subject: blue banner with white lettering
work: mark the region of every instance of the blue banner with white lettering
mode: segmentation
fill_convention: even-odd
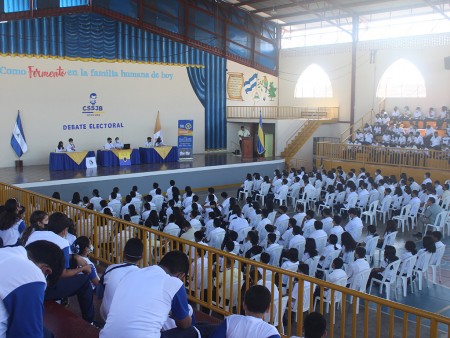
[[[193,120],[178,120],[178,145],[179,159],[193,159]]]

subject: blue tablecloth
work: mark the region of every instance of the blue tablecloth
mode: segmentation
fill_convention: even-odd
[[[118,157],[110,150],[97,150],[97,165],[108,167],[115,166],[119,166],[120,164]],[[139,150],[137,149],[133,149],[131,153],[130,159],[132,165],[140,164],[140,157]]]
[[[85,158],[79,165],[70,158],[67,153],[61,153],[51,152],[49,158],[49,169],[54,171],[69,170],[86,169]],[[86,157],[95,157],[94,151],[88,151]]]
[[[177,162],[179,158],[178,155],[178,147],[173,146],[166,158],[162,159],[160,155],[156,152],[154,148],[142,148],[144,147],[139,148],[140,156],[142,164],[143,163],[160,163],[173,162]]]

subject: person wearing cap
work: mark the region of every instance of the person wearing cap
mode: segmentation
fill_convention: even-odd
[[[242,138],[245,137],[250,137],[250,133],[248,129],[245,128],[245,126],[241,126],[241,127],[238,133],[239,139],[239,143],[241,151],[242,151]]]
[[[45,295],[45,300],[58,300],[76,295],[79,303],[83,319],[90,323],[93,323],[95,312],[93,301],[93,291],[89,279],[89,275],[91,268],[85,261],[84,263],[75,255],[74,257],[78,265],[75,269],[70,269],[69,248],[69,242],[65,238],[68,232],[70,222],[68,217],[64,214],[60,212],[54,212],[49,218],[47,226],[47,230],[35,231],[29,237],[25,245],[26,249],[32,243],[43,240],[48,241],[55,244],[63,251],[65,264],[65,268],[62,272],[61,277],[54,286],[48,286]]]
[[[131,238],[126,242],[123,253],[123,263],[110,265],[105,271],[100,280],[100,286],[98,289],[97,294],[98,298],[102,299],[102,303],[100,309],[100,316],[106,321],[110,308],[113,297],[120,282],[127,274],[140,268],[137,265],[142,258],[143,250],[143,244],[141,240],[137,238]]]

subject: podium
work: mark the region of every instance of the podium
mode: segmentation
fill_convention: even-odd
[[[246,159],[253,158],[253,148],[254,144],[253,141],[253,137],[242,137],[242,158],[248,158]]]

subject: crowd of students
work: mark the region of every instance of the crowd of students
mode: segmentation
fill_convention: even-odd
[[[404,205],[410,204],[423,224],[433,223],[439,213],[443,210],[447,211],[450,198],[449,181],[442,186],[439,181],[433,181],[427,172],[421,185],[404,173],[399,177],[383,176],[380,169],[372,175],[363,168],[346,173],[339,167],[325,172],[322,168],[308,173],[304,170],[276,171],[273,178],[263,177],[258,173],[248,175],[235,199],[223,191],[219,198],[211,186],[204,202],[187,186],[183,195],[172,179],[164,195],[156,182],[147,195],[139,193],[136,185],[123,199],[118,188],[114,188],[106,200],[102,198],[98,190],[94,188],[91,199],[74,192],[70,203],[136,223],[204,245],[222,249],[233,254],[337,283],[345,278],[345,284],[360,290],[356,276],[363,270],[370,269],[370,260],[366,261],[367,243],[377,237],[377,245],[382,248],[385,237],[398,229],[392,218],[387,220],[385,233],[378,237],[376,226],[369,226],[367,236],[362,235],[363,227],[360,212],[367,209],[371,201],[379,200],[382,209],[387,204],[394,216]],[[172,279],[184,280],[195,256],[194,252],[180,253],[176,261],[187,260],[187,267],[178,265],[168,258],[167,267],[161,261],[160,270],[148,268],[139,276],[136,265],[142,257],[143,244],[140,240],[131,238],[126,243],[123,254],[124,262],[108,268],[100,279],[89,256],[93,249],[93,239],[76,235],[74,223],[64,213],[56,212],[49,216],[43,211],[33,211],[28,228],[23,219],[24,209],[15,199],[7,201],[0,211],[0,238],[5,249],[24,244],[17,259],[28,259],[40,268],[48,278],[53,278],[41,299],[63,299],[77,294],[83,319],[95,325],[93,299],[94,291],[103,300],[100,312],[107,325],[101,336],[113,336],[121,317],[129,318],[120,301],[114,302],[114,293],[126,276],[130,276],[130,285],[137,283],[148,273],[152,278],[167,273],[169,280],[160,284],[172,290],[168,299],[161,300],[156,288],[145,292],[168,304],[158,318],[149,318],[152,323],[164,324],[169,308],[175,315],[175,322],[167,329],[186,329],[192,326],[192,314],[187,305],[172,307],[174,297],[183,305],[185,296],[177,296],[181,284]],[[388,265],[397,260],[405,261],[412,255],[436,254],[438,247],[443,247],[441,231],[434,231],[423,235],[423,248],[417,252],[413,241],[406,241],[405,252],[398,258],[394,245],[384,245],[384,259],[381,266],[372,269],[367,285],[374,279],[384,278]],[[32,242],[43,246],[48,241],[62,251],[56,260],[36,258],[26,251]],[[314,191],[316,198],[295,205],[295,214],[289,217],[287,204],[275,208],[274,199],[285,193],[295,201]],[[235,266],[227,259],[215,273],[220,281],[227,280],[226,285],[232,285],[231,276],[236,279],[239,273],[229,273]],[[283,293],[291,292],[294,300],[296,283],[290,291],[285,276],[265,276],[266,283],[273,277],[282,287]],[[228,319],[221,327],[219,336],[233,337],[228,323],[233,322],[232,327],[238,327],[234,320]],[[135,299],[142,290],[129,287],[119,299]],[[259,277],[248,286],[263,285],[262,270],[249,275]],[[336,192],[343,192],[345,196],[341,202],[328,197]],[[242,191],[248,195],[242,207],[239,199]],[[256,201],[258,195],[264,196],[264,206]],[[418,260],[415,268],[420,270],[424,260]],[[399,274],[403,274],[409,267],[401,266]],[[110,313],[114,313],[114,320],[107,321]],[[209,332],[200,324],[197,330]],[[198,255],[199,259],[207,259],[207,255]],[[54,193],[53,198],[59,198],[59,193]],[[347,225],[342,223],[348,218]],[[316,211],[322,209],[321,215]]]
[[[407,105],[402,112],[396,106],[390,114],[384,111],[376,115],[373,125],[365,124],[362,130],[357,130],[353,139],[347,141],[348,144],[357,144],[378,146],[422,149],[447,150],[450,146],[450,127],[449,123],[450,119],[449,112],[446,106],[442,107],[440,113],[436,113],[434,108],[430,108],[428,113],[423,113],[419,106],[412,114],[409,110]],[[424,135],[422,135],[419,129],[418,123],[423,121],[426,126]],[[446,123],[445,135],[440,137],[438,130],[443,128],[444,123]],[[429,123],[435,122],[436,129]],[[406,120],[409,126],[405,127]]]

